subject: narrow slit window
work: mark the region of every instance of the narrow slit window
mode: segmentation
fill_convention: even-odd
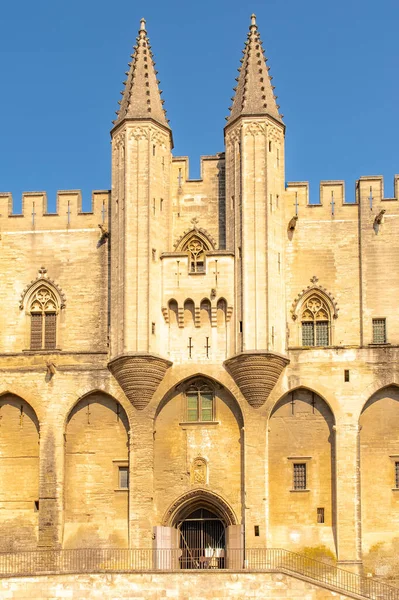
[[[127,466],[119,466],[118,472],[119,478],[119,489],[128,489],[129,485],[129,470]]]
[[[399,489],[399,461],[396,461],[395,464],[395,488],[398,489]]]
[[[322,524],[325,523],[325,511],[324,507],[321,507],[317,508],[317,522],[318,524]]]

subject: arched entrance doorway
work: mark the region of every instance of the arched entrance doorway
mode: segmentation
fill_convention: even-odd
[[[225,541],[226,537],[225,532],[226,526],[216,513],[205,508],[197,508],[184,519],[177,523],[177,528],[180,534],[181,564],[181,568],[185,569],[212,568],[223,568],[225,556]]]
[[[175,555],[179,557],[179,566],[183,569],[207,569],[232,568],[242,563],[243,555],[243,530],[230,506],[220,496],[205,489],[197,489],[189,492],[174,502],[165,514],[162,526],[154,528],[154,534],[155,548],[159,550],[168,548],[179,550]],[[178,567],[175,562],[174,568]]]

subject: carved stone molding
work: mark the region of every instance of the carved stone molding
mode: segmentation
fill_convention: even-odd
[[[20,310],[23,310],[24,306],[25,300],[34,290],[42,285],[47,285],[51,289],[55,290],[59,297],[59,308],[64,309],[66,305],[66,298],[65,294],[62,289],[53,279],[49,278],[47,274],[47,270],[45,267],[41,267],[38,271],[38,275],[36,279],[33,280],[24,288],[20,297],[19,306]]]
[[[162,380],[167,370],[173,363],[156,355],[141,354],[129,354],[119,356],[109,362],[108,367],[129,400],[136,409],[143,410],[149,403]]]
[[[235,143],[241,140],[241,124],[233,129],[229,129],[226,133],[226,143],[230,142],[234,144]]]
[[[129,130],[129,140],[148,140],[149,138],[150,133],[149,128],[142,127],[138,126],[133,128]]]
[[[335,319],[339,318],[338,317],[338,313],[339,309],[337,302],[332,294],[324,287],[318,284],[318,279],[315,275],[310,280],[313,285],[308,286],[299,293],[294,300],[292,304],[291,313],[292,319],[295,321],[297,317],[298,308],[307,297],[313,293],[319,294],[323,298],[326,300],[331,312],[331,316]]]
[[[167,510],[162,521],[162,525],[167,526],[173,526],[177,521],[185,518],[197,508],[207,508],[218,515],[224,521],[226,526],[238,524],[238,521],[233,510],[222,497],[206,488],[199,487],[180,496]]]
[[[195,226],[194,228],[189,230],[185,230],[181,236],[177,240],[174,244],[175,251],[180,251],[187,243],[191,236],[198,236],[206,245],[208,250],[215,250],[217,247],[217,243],[215,239],[206,229],[202,228],[198,228]]]
[[[164,149],[166,149],[168,141],[169,141],[169,135],[165,132],[161,131],[157,128],[153,127],[151,127],[150,132],[151,137],[151,141],[156,143]]]
[[[253,123],[246,124],[244,127],[244,135],[248,135],[249,134],[254,136],[259,135],[264,135],[266,131],[266,127],[265,124],[257,122],[253,122]]]
[[[250,405],[254,408],[259,408],[264,404],[273,389],[283,370],[290,361],[284,356],[276,353],[266,352],[248,351],[235,355],[224,362],[224,366],[233,378],[239,389]]]

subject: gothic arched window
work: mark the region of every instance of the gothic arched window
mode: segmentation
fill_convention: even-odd
[[[302,346],[328,346],[330,343],[330,312],[328,306],[318,294],[313,294],[303,302],[301,314],[302,336]]]
[[[189,240],[184,249],[188,252],[189,256],[189,273],[205,273],[205,253],[207,249],[202,240],[196,236],[192,236]]]
[[[30,349],[34,350],[50,350],[56,348],[58,302],[56,296],[47,285],[40,285],[33,293],[30,299],[28,309],[31,319]]]
[[[188,422],[204,422],[213,421],[215,417],[214,404],[214,392],[210,386],[205,382],[198,381],[192,384],[187,388],[186,393],[187,419]]]

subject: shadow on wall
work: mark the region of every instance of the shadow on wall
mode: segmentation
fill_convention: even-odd
[[[26,521],[20,518],[6,520],[0,523],[0,552],[12,552],[32,550],[37,550],[37,535],[38,527],[27,520]]]
[[[399,537],[397,537],[392,539],[391,543],[384,542],[382,541],[372,546],[371,547],[368,553],[363,555],[363,560],[364,574],[367,576],[371,575],[387,583],[395,586],[399,586]]]
[[[115,532],[111,533],[108,537],[102,537],[99,533],[99,527],[95,526],[85,525],[78,528],[74,535],[70,537],[63,547],[66,549],[101,548],[122,548],[126,546],[126,541],[124,537]]]

